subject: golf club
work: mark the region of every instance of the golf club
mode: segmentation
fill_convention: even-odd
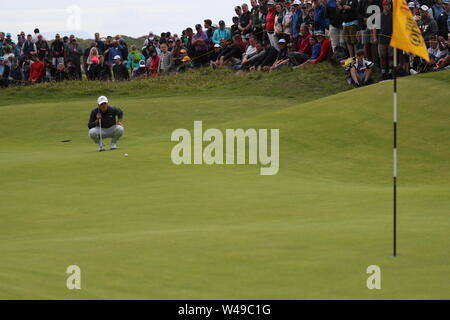
[[[101,118],[99,118],[99,122],[100,134],[100,147],[101,149],[103,145],[102,132],[102,127]]]

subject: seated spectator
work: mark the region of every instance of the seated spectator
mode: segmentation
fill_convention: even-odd
[[[286,40],[282,38],[283,39],[279,39],[278,43],[280,50],[278,53],[276,60],[272,66],[270,67],[264,67],[263,70],[272,71],[277,69],[283,66],[285,66],[289,64],[289,53]]]
[[[57,67],[57,69],[55,73],[55,81],[57,82],[61,82],[67,80],[69,80],[69,76],[66,70],[65,69],[64,63],[59,63]]]
[[[256,40],[254,45],[255,47],[255,52],[252,53],[247,55],[243,58],[241,65],[240,65],[235,68],[236,70],[247,69],[253,66],[253,62],[257,61],[257,59],[263,56],[265,51],[263,46],[261,42]]]
[[[110,67],[105,60],[105,56],[101,55],[99,57],[99,63],[97,67],[96,76],[95,80],[106,81],[112,81],[112,76]]]
[[[113,71],[115,81],[122,81],[129,80],[129,75],[127,67],[122,63],[122,59],[120,55],[116,55],[114,58],[114,62]]]
[[[278,56],[278,50],[274,47],[268,42],[266,45],[265,51],[264,55],[260,58],[254,64],[250,69],[250,71],[260,71],[264,69],[268,69],[265,67],[271,67],[274,63],[276,60]]]
[[[422,73],[433,71],[437,66],[438,61],[439,61],[447,56],[449,52],[445,42],[443,41],[439,41],[437,37],[436,37],[429,40],[429,44],[428,53],[430,58],[430,62],[424,61],[419,64],[417,72],[410,70],[411,74]]]
[[[73,61],[72,59],[68,59],[67,64],[67,71],[69,78],[69,80],[78,80],[78,69],[76,65]]]
[[[9,86],[15,86],[22,85],[22,83],[24,79],[23,71],[19,64],[17,59],[14,59],[10,68],[9,77]]]
[[[351,78],[356,85],[357,86],[361,86],[366,85],[369,83],[372,72],[373,62],[366,60],[364,50],[358,50],[356,54],[356,58],[350,69]]]
[[[318,41],[316,36],[314,35],[310,37],[311,54],[309,58],[309,59],[305,61],[302,65],[309,64],[307,63],[312,63],[312,61],[315,61],[320,55],[321,47],[321,43],[319,42]]]
[[[43,81],[44,75],[44,62],[43,62],[39,59],[38,55],[33,55],[32,57],[33,63],[31,64],[30,71],[30,81],[33,83],[38,83]]]
[[[240,38],[241,39],[239,35],[234,35],[231,44],[229,42],[228,45],[222,53],[217,62],[217,67],[221,67],[227,64],[236,65],[241,63],[242,55],[242,51],[240,42]]]
[[[300,34],[299,41],[300,43],[298,52],[309,56],[311,55],[311,49],[312,49],[310,41],[311,33],[310,35],[309,29],[306,24],[302,24],[300,30]]]

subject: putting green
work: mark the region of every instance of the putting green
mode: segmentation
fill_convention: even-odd
[[[44,102],[1,106],[2,122],[0,129],[0,298],[21,299],[172,299],[450,299],[450,188],[449,71],[399,79],[399,257],[392,258],[392,82],[387,82],[303,103],[288,97],[270,98],[266,96],[183,95],[171,97],[123,97],[110,95],[110,102],[125,110],[126,135],[119,143],[120,150],[98,153],[88,137],[86,124],[95,96],[88,100],[63,102],[55,99]],[[172,131],[178,128],[192,129],[194,120],[202,120],[204,128],[280,128],[280,170],[277,176],[259,176],[259,165],[201,166],[174,166],[169,156],[175,143],[169,141]],[[380,265],[382,274],[381,290],[368,290],[366,268],[371,265]],[[80,265],[82,289],[70,291],[66,287],[68,265]]]

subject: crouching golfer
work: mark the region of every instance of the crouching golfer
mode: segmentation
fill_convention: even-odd
[[[98,108],[92,109],[88,125],[89,129],[89,135],[99,146],[99,152],[105,151],[104,140],[106,138],[112,138],[110,147],[112,151],[117,149],[117,142],[124,133],[124,129],[122,121],[123,117],[123,112],[120,108],[114,107],[108,105],[108,99],[104,96],[98,97]]]

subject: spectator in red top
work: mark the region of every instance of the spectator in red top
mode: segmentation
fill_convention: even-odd
[[[300,34],[299,41],[300,43],[298,52],[303,53],[301,54],[311,55],[311,45],[309,40],[311,36],[311,34],[307,25],[306,24],[302,24],[300,30]]]
[[[330,54],[331,52],[331,41],[328,39],[326,39],[323,31],[319,30],[319,31],[314,32],[314,35],[317,40],[321,45],[320,52],[319,56],[315,59],[311,59],[307,60],[304,64],[312,63],[316,64],[326,60]]]
[[[267,3],[268,10],[266,18],[266,29],[268,37],[270,42],[273,47],[278,48],[278,44],[275,38],[274,32],[275,22],[275,18],[277,14],[276,10],[275,9],[275,3],[273,0],[269,0]]]
[[[156,51],[152,51],[151,56],[149,59],[148,67],[150,76],[153,77],[157,77],[158,75],[158,70],[160,61],[160,57],[158,55]]]
[[[33,59],[34,62],[31,64],[30,71],[30,80],[32,83],[41,82],[44,74],[44,64],[39,58],[37,55],[33,55],[32,59]]]
[[[311,62],[316,64],[326,60],[331,52],[331,41],[328,39],[326,39],[323,31],[317,31],[314,33],[316,37],[318,42],[321,43],[321,48],[319,57],[314,60],[310,60]]]

